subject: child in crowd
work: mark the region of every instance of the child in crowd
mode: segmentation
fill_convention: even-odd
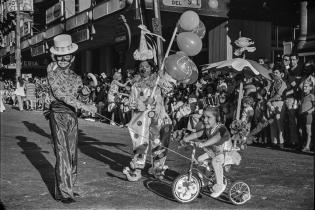
[[[198,103],[198,99],[196,95],[192,94],[191,94],[188,99],[188,104],[191,111],[187,117],[188,117],[187,130],[194,132],[196,131],[196,126],[199,121],[199,120],[201,116],[202,111],[203,110],[199,109]]]
[[[203,126],[204,128],[183,138],[183,141],[188,142],[196,139],[206,135],[206,141],[196,143],[197,146],[204,149],[205,153],[198,157],[198,162],[202,163],[210,158],[215,173],[216,179],[216,183],[213,187],[213,193],[210,195],[215,198],[220,196],[224,192],[226,185],[223,180],[223,169],[225,161],[225,156],[226,152],[230,152],[232,147],[231,139],[230,138],[230,134],[228,130],[224,125],[220,123],[220,114],[218,108],[208,106],[203,112]],[[240,155],[236,155],[235,159],[235,163],[239,165]]]
[[[118,98],[120,94],[119,91],[119,87],[124,87],[124,89],[129,81],[128,80],[125,84],[121,83],[122,77],[122,76],[121,72],[118,71],[114,73],[112,82],[111,83],[110,88],[108,92],[108,111],[111,112],[112,112],[112,117],[111,124],[114,125],[115,125],[114,117],[115,115],[114,109],[117,107],[116,103]]]
[[[222,91],[218,97],[219,101],[219,105],[221,121],[225,126],[229,127],[229,126],[232,121],[233,115],[233,111],[232,111],[230,106],[231,106],[227,99],[227,94],[224,90],[223,93]]]
[[[305,131],[306,137],[306,144],[304,148],[303,149],[304,152],[309,152],[310,148],[312,133],[311,129],[312,125],[315,100],[314,93],[312,92],[314,88],[314,84],[312,80],[309,78],[303,82],[303,96],[301,101],[300,112],[304,129],[306,132]]]
[[[267,120],[267,109],[266,102],[267,104],[266,97],[265,99],[267,93],[266,89],[262,88],[257,93],[257,100],[258,100],[256,104],[254,114],[253,121],[255,125],[256,126],[260,124],[260,123],[264,124]],[[267,144],[268,142],[268,133],[266,128],[262,128],[262,129],[257,135],[259,145],[260,144]]]
[[[253,110],[254,101],[252,97],[248,96],[246,97],[244,97],[242,101],[242,105],[243,109],[242,110],[240,122],[245,126],[245,131],[241,133],[243,134],[240,136],[234,136],[233,141],[233,149],[235,150],[239,150],[240,148],[238,147],[239,143],[242,147],[246,141],[246,139],[250,132],[252,119],[254,115],[254,108]]]
[[[224,76],[219,76],[218,80],[217,89],[218,92],[224,92],[222,91],[226,92],[228,87],[226,82],[224,78]]]
[[[243,100],[243,109],[241,119],[241,121],[246,122],[248,127],[248,130],[250,130],[251,126],[252,119],[254,115],[254,108],[253,110],[254,101],[252,97],[245,97]]]

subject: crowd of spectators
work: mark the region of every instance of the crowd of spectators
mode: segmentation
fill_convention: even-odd
[[[228,71],[219,72],[212,69],[200,76],[198,82],[191,85],[179,84],[165,99],[167,110],[172,119],[175,129],[193,129],[200,117],[203,108],[207,106],[218,106],[221,111],[221,120],[229,129],[236,115],[240,81],[244,83],[244,92],[240,120],[246,122],[249,130],[256,130],[254,142],[256,144],[281,148],[289,148],[306,151],[313,150],[312,133],[314,126],[314,80],[315,65],[313,59],[304,64],[296,54],[282,56],[281,60],[275,63],[270,63],[261,58],[257,61],[270,71],[272,81],[268,80],[262,77],[254,77],[246,73],[235,74]],[[124,79],[121,72],[117,70],[111,79],[103,73],[99,75],[94,74],[97,81],[97,86],[91,85],[89,75],[83,75],[83,83],[88,89],[82,89],[81,97],[88,103],[94,103],[98,110],[95,116],[83,112],[79,113],[80,117],[90,120],[95,120],[114,125],[125,126],[131,118],[133,112],[129,107],[128,95],[133,83],[140,78],[136,69],[129,69]],[[19,81],[15,84],[9,80],[4,81],[4,89],[3,99],[5,103],[18,107],[22,110],[44,110],[49,105],[49,98],[46,78],[36,78],[25,81]],[[17,92],[18,87],[22,87],[25,92],[21,94]]]
[[[17,82],[13,82],[13,80],[8,79],[3,81],[4,85],[3,98],[4,103],[12,105],[18,108],[18,110],[23,111],[44,110],[44,107],[48,108],[49,104],[48,89],[47,82],[46,78],[39,78],[37,77],[25,79],[21,77],[19,77]]]

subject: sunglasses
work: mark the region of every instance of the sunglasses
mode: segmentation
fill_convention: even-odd
[[[56,60],[59,61],[70,61],[72,59],[72,55],[64,55],[62,56],[56,56]]]

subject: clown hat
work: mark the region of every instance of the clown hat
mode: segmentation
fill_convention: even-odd
[[[135,60],[139,60],[142,61],[150,59],[153,59],[154,55],[153,56],[153,51],[148,48],[148,45],[145,36],[146,32],[143,30],[141,30],[141,32],[139,48],[136,50],[135,51],[133,55]],[[146,28],[144,25],[143,27],[146,29]]]
[[[54,42],[54,47],[53,45],[50,49],[50,52],[55,55],[65,55],[74,53],[78,49],[78,45],[74,43],[72,43],[72,39],[70,35],[64,34],[62,34],[57,36],[53,38]]]

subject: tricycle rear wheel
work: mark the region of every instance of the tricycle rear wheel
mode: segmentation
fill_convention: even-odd
[[[241,205],[247,202],[251,197],[251,193],[249,185],[242,181],[239,181],[232,183],[228,193],[230,201],[234,204],[237,205]]]

